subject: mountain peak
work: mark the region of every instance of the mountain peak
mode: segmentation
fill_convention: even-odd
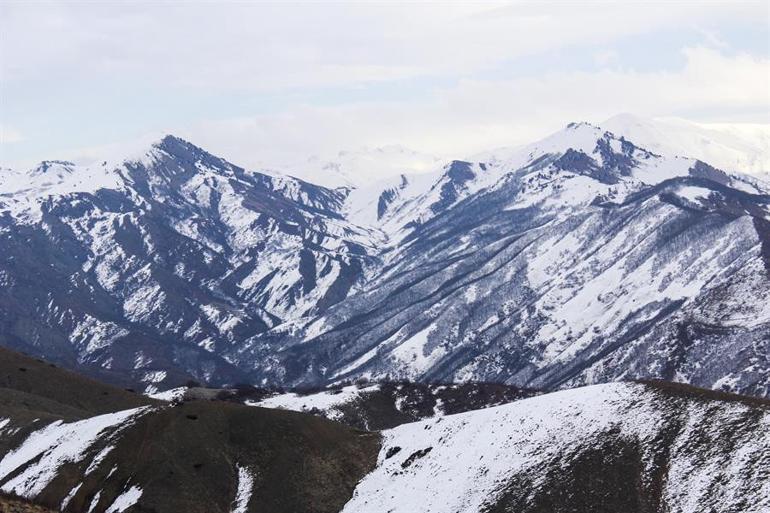
[[[176,145],[183,145],[196,146],[182,138],[172,134],[164,134],[153,143],[151,146],[161,148]]]
[[[567,124],[566,129],[569,130],[577,130],[583,128],[598,130],[601,128],[586,121],[581,121],[579,122],[571,122]]]
[[[232,168],[231,164],[225,160],[208,152],[201,147],[194,144],[178,136],[171,134],[166,134],[150,143],[149,148],[145,145],[144,149],[124,159],[123,162],[139,162],[145,165],[150,165],[159,159],[163,160],[163,155],[167,156],[181,163],[195,163],[199,162],[213,168]]]
[[[183,153],[207,153],[205,150],[182,138],[172,134],[165,134],[162,136],[154,140],[150,145],[150,150],[155,149],[160,150],[173,155],[177,155]]]
[[[28,172],[32,176],[36,176],[50,173],[55,170],[61,170],[70,172],[75,165],[75,164],[69,161],[61,160],[44,160]]]

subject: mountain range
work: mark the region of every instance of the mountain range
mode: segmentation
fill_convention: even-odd
[[[340,154],[332,161],[313,160],[280,170],[246,170],[176,136],[165,136],[136,153],[83,166],[61,160],[45,161],[26,171],[0,169],[0,359],[0,511],[50,513],[194,512],[391,513],[700,512],[760,513],[770,509],[770,184],[765,179],[766,152],[744,131],[621,115],[601,124],[577,123],[534,143],[446,161],[398,146]]]
[[[437,164],[433,171],[398,163],[423,154],[392,148],[380,155],[398,155],[393,164],[378,166],[375,180],[353,180],[376,156],[355,156],[330,169],[348,180],[335,186],[320,186],[280,172],[246,170],[179,138],[168,135],[133,156],[80,166],[64,161],[45,161],[28,171],[0,171],[0,343],[108,381],[152,392],[195,380],[214,385],[250,383],[266,386],[324,386],[351,380],[441,382],[498,382],[521,388],[547,390],[620,380],[656,378],[764,397],[770,395],[770,281],[770,187],[756,167],[739,168],[743,160],[718,159],[717,163],[698,158],[703,146],[674,144],[716,136],[668,137],[674,128],[623,115],[600,126],[577,122],[538,142]],[[739,153],[733,139],[722,137],[719,143]],[[394,173],[400,164],[412,173]]]

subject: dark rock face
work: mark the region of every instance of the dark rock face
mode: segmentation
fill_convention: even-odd
[[[387,189],[381,193],[379,199],[378,197],[377,216],[378,220],[384,216],[387,211],[389,206],[393,200],[398,196],[397,191],[393,189]]]
[[[559,159],[554,162],[554,166],[558,169],[565,171],[569,171],[592,177],[605,184],[616,184],[620,180],[613,174],[611,169],[606,169],[599,166],[594,159],[582,152],[569,149]]]
[[[722,185],[729,185],[731,180],[728,174],[721,170],[715,168],[699,160],[690,168],[689,172],[691,176],[702,178],[716,182]]]
[[[453,161],[448,167],[445,174],[446,180],[441,186],[439,200],[430,207],[434,213],[438,213],[451,205],[458,200],[460,192],[468,181],[472,180],[476,176],[472,169],[471,163],[462,161]]]

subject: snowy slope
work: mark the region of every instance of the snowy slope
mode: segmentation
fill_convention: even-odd
[[[770,440],[765,433],[770,424],[770,411],[741,404],[672,396],[646,385],[614,383],[558,392],[497,407],[404,425],[385,432],[377,468],[361,482],[343,512],[442,513],[473,513],[497,511],[592,511],[724,511],[761,512],[770,508],[770,483],[767,479],[770,460]]]
[[[437,381],[500,381],[523,387],[548,388],[636,377],[657,377],[766,396],[770,390],[768,352],[760,341],[769,328],[764,299],[768,293],[770,198],[767,185],[743,175],[728,174],[694,159],[656,154],[590,124],[574,124],[543,141],[483,162],[456,161],[445,168],[434,183],[418,195],[397,200],[380,224],[394,245],[385,255],[384,263],[354,294],[296,333],[283,333],[285,339],[299,335],[301,344],[289,345],[271,361],[264,378],[268,383],[280,368],[281,380],[302,383],[356,378]],[[717,311],[733,314],[715,318]]]
[[[15,449],[6,454],[0,462],[0,480],[3,491],[27,498],[34,498],[48,486],[64,465],[81,463],[85,460],[88,450],[101,438],[108,440],[130,425],[134,418],[148,412],[148,407],[135,409],[106,414],[70,423],[54,422],[33,432]],[[89,469],[97,466],[102,458],[110,451],[112,447],[105,447],[89,465]]]
[[[701,124],[675,118],[650,119],[628,114],[620,114],[601,123],[601,127],[651,150],[657,153],[671,154],[700,159],[726,171],[747,173],[767,177],[770,172],[770,125],[762,124],[735,124],[723,123]]]
[[[465,413],[436,415],[418,422],[397,422],[395,428],[373,433],[345,426],[352,416],[333,423],[317,416],[204,398],[176,403],[160,402],[95,382],[16,353],[0,349],[3,392],[0,404],[0,493],[10,492],[62,513],[172,512],[378,513],[478,513],[566,511],[760,513],[770,508],[770,401],[661,382],[605,384],[516,399],[500,406],[473,409],[479,388],[427,387],[401,383],[343,391],[344,401],[336,401],[324,392],[305,395],[308,402],[335,407],[355,395],[365,411],[375,412],[383,408],[383,388],[401,392],[402,408],[412,409],[415,391],[443,397],[445,407],[464,408]],[[297,395],[276,400],[282,406],[298,406]]]
[[[337,513],[350,498],[355,484],[374,466],[380,438],[315,416],[207,400],[167,404],[87,379],[26,356],[3,349],[0,361],[2,380],[0,407],[0,496],[11,494],[62,513],[127,513],[139,511],[202,513],[218,512]]]
[[[333,391],[324,391],[308,395],[304,395],[292,392],[270,396],[258,402],[247,402],[248,405],[269,408],[277,408],[303,412],[318,411],[326,417],[336,420],[342,415],[340,408],[350,404],[360,398],[362,394],[370,393],[379,390],[379,385],[362,388],[354,385],[350,385]]]

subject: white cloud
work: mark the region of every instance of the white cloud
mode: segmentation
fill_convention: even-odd
[[[312,154],[328,156],[341,149],[398,144],[452,158],[461,158],[479,151],[530,142],[560,128],[568,122],[584,120],[598,122],[621,112],[630,112],[651,117],[674,115],[712,121],[719,120],[713,115],[725,109],[770,113],[770,61],[742,55],[727,56],[714,49],[690,48],[683,51],[687,62],[681,70],[667,72],[640,72],[625,70],[604,70],[596,72],[552,72],[539,77],[504,80],[463,80],[456,86],[438,90],[428,102],[361,102],[329,106],[298,105],[275,114],[206,121],[175,127],[171,131],[237,164],[256,168],[300,161]],[[124,144],[107,147],[89,148],[66,153],[63,157],[82,162],[93,160],[96,155],[121,153]],[[699,112],[713,113],[711,119],[690,115]]]
[[[424,76],[436,76],[484,70],[520,56],[582,44],[610,42],[614,38],[669,28],[696,27],[719,20],[749,19],[768,14],[760,2],[708,2],[695,6],[687,2],[669,2],[664,8],[650,8],[647,2],[606,2],[390,3],[320,3],[290,4],[251,2],[159,2],[155,3],[33,2],[0,4],[4,33],[1,64],[3,80],[32,80],[52,77],[81,80],[124,75],[128,79],[139,74],[145,83],[224,89],[272,90],[297,87],[319,87]]]
[[[612,49],[607,49],[596,53],[594,56],[594,60],[598,67],[604,68],[617,66],[621,62],[619,61],[620,55],[616,50]]]
[[[180,134],[239,163],[254,166],[267,162],[287,162],[313,153],[328,154],[342,148],[399,144],[451,157],[458,157],[499,146],[522,144],[558,129],[569,121],[585,120],[598,122],[620,112],[631,112],[650,117],[676,115],[703,121],[716,121],[724,110],[753,112],[766,117],[755,121],[767,122],[770,111],[770,61],[741,55],[729,57],[712,49],[693,48],[684,50],[686,65],[676,72],[642,72],[618,70],[604,70],[597,72],[553,72],[540,77],[505,80],[463,80],[456,86],[440,90],[427,102],[368,102],[324,107],[301,105],[277,114],[204,122],[191,126],[178,127]]]
[[[6,125],[0,124],[0,144],[6,144],[17,143],[23,141],[24,139],[21,132],[11,127]]]
[[[650,8],[648,2],[598,2],[398,3],[318,3],[292,4],[245,2],[212,3],[208,2],[2,2],[0,8],[4,36],[0,49],[0,84],[7,104],[24,105],[25,147],[36,146],[34,159],[79,156],[82,161],[99,152],[92,139],[100,124],[109,123],[110,133],[146,117],[148,132],[162,126],[242,165],[298,160],[310,154],[329,154],[343,148],[398,144],[453,157],[497,146],[527,142],[578,119],[598,121],[622,111],[652,116],[681,116],[703,121],[736,121],[737,116],[766,123],[769,110],[768,60],[730,51],[718,30],[723,22],[739,26],[767,15],[765,2],[668,2],[664,8]],[[689,29],[701,32],[711,46],[684,49],[682,69],[652,65],[659,56],[651,54],[645,66],[623,61],[615,46],[618,38]],[[186,116],[179,105],[165,110],[164,98],[171,96],[226,105],[232,96],[269,100],[234,117],[219,112]],[[544,62],[512,79],[520,61],[571,50],[591,46],[585,69]],[[67,117],[56,111],[35,110],[43,84],[50,84],[56,101],[48,105],[76,106]],[[88,148],[70,152],[54,152],[57,130],[65,132],[77,144]],[[377,94],[377,86],[413,80],[396,95]],[[339,88],[367,91],[357,101],[349,100]],[[299,90],[298,102],[285,101]],[[271,95],[280,96],[282,101],[270,104]],[[99,97],[99,109],[90,97]]]

